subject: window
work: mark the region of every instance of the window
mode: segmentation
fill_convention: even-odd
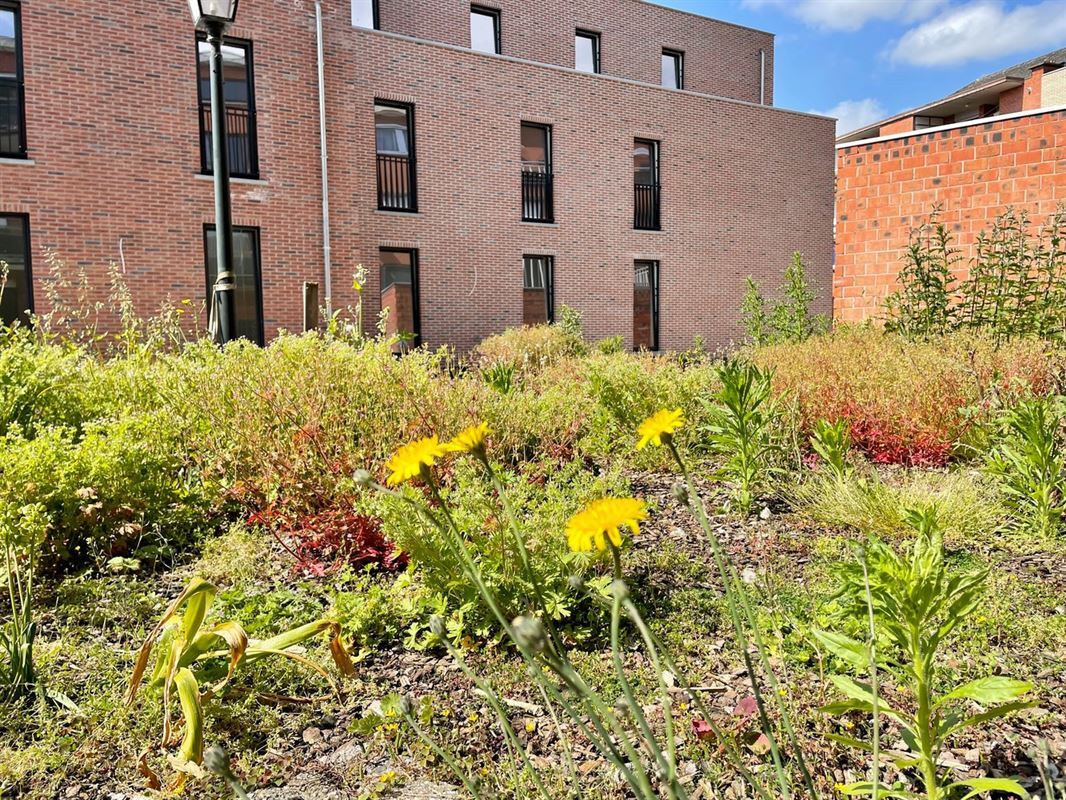
[[[231,266],[235,276],[235,293],[236,334],[260,345],[264,343],[259,238],[259,228],[239,227],[233,229],[233,262]],[[206,225],[204,233],[207,298],[210,306],[218,273],[217,240],[214,225]]]
[[[234,177],[255,179],[259,177],[257,132],[251,42],[228,39],[222,48],[228,163],[230,174]],[[212,172],[212,141],[210,69],[211,47],[202,36],[198,38],[198,88],[200,108],[201,150],[201,167],[204,174]]]
[[[661,84],[665,87],[675,89],[684,89],[684,54],[679,51],[664,49],[662,53]]]
[[[0,268],[5,263],[7,268],[6,280],[0,274],[0,322],[8,326],[18,320],[26,321],[28,312],[32,310],[33,305],[30,257],[29,220],[27,215],[0,215]]]
[[[578,29],[575,35],[575,69],[585,72],[594,73],[601,73],[600,56],[600,35],[596,33]]]
[[[945,118],[941,117],[925,116],[914,116],[914,130],[940,126],[945,124]]]
[[[393,349],[398,355],[418,346],[420,342],[420,327],[418,281],[418,251],[411,249],[381,248],[380,253],[381,272],[380,276],[381,310],[388,309],[384,332],[388,337],[396,336],[400,338]]]
[[[377,162],[378,208],[383,210],[413,212],[417,210],[415,143],[414,138],[414,107],[406,104],[378,101],[375,105],[375,127]]]
[[[554,266],[552,257],[540,255],[525,255],[523,259],[524,272],[523,289],[523,324],[528,325],[544,324],[554,321]]]
[[[500,30],[500,10],[478,6],[471,6],[470,21],[471,48],[480,52],[500,54],[502,52]]]
[[[634,177],[634,228],[642,230],[659,230],[661,226],[661,216],[660,212],[661,190],[659,172],[659,143],[653,140],[635,139],[633,157]]]
[[[634,349],[654,351],[659,350],[659,261],[635,261],[634,266],[633,337]]]
[[[540,222],[548,223],[553,222],[553,181],[551,159],[551,126],[529,123],[521,123],[521,149],[523,221]]]
[[[352,0],[352,26],[370,29],[378,29],[380,25],[379,14],[378,0]]]
[[[20,16],[18,4],[0,0],[0,157],[13,158],[26,158],[25,113]]]

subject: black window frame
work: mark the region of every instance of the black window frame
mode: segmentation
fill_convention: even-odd
[[[399,213],[418,213],[419,205],[417,175],[417,146],[415,105],[411,103],[375,98],[373,103],[375,118],[376,116],[376,107],[381,106],[405,111],[407,118],[407,128],[408,150],[407,159],[409,198],[407,207],[385,205],[385,194],[382,190],[380,159],[382,154],[378,152],[376,118],[374,128],[374,148],[378,203],[378,210]]]
[[[12,11],[14,15],[15,73],[16,100],[18,104],[18,119],[19,129],[18,144],[19,150],[11,152],[0,151],[0,158],[24,160],[28,158],[28,144],[26,124],[26,111],[24,57],[24,44],[22,28],[22,4],[16,0],[0,0],[0,9]]]
[[[244,48],[248,91],[249,159],[253,168],[250,172],[233,171],[232,157],[228,165],[231,178],[257,180],[261,178],[258,132],[258,124],[254,62],[254,49],[252,40],[233,37],[224,37],[223,42],[224,46]],[[196,72],[201,163],[200,170],[202,175],[213,175],[213,169],[208,166],[209,149],[206,135],[207,131],[204,121],[204,108],[210,109],[211,97],[203,97],[201,78],[199,74],[200,64],[200,45],[208,40],[204,32],[197,32],[196,37]]]
[[[642,265],[647,266],[648,270],[651,295],[651,315],[650,324],[651,346],[647,348],[649,352],[658,352],[661,346],[660,335],[660,274],[661,264],[660,260],[640,259],[634,259],[634,286],[636,279],[636,270]],[[640,349],[634,341],[634,352]]]
[[[379,0],[371,0],[373,30],[381,30],[380,23],[380,13]],[[355,27],[366,30],[365,27],[355,25],[353,20],[353,27]]]
[[[576,40],[582,38],[590,40],[593,46],[593,72],[588,74],[602,74],[601,49],[601,34],[592,30],[577,28],[575,31],[575,70],[577,65]]]
[[[17,219],[21,220],[23,224],[23,235],[25,254],[25,272],[28,306],[23,317],[33,314],[35,309],[32,258],[32,244],[30,220],[30,214],[22,212],[0,212],[0,218]],[[0,325],[12,324],[7,323],[0,319]]]
[[[502,55],[502,13],[500,9],[476,4],[470,5],[470,17],[476,14],[487,16],[493,18],[494,39],[495,49],[494,54],[498,55]],[[473,42],[471,37],[471,49],[473,49]]]
[[[523,261],[523,291],[543,291],[545,302],[545,316],[546,324],[551,324],[555,322],[555,296],[554,275],[555,257],[551,255],[532,253],[524,253],[522,257]],[[528,259],[543,259],[545,263],[544,278],[545,283],[544,287],[528,286],[526,281],[527,269],[527,263]]]
[[[648,184],[637,183],[634,175],[634,230],[662,231],[662,201],[661,164],[661,141],[642,137],[635,137],[633,146],[634,150],[641,144],[650,145],[650,153],[652,169],[652,182]],[[648,225],[637,225],[640,220],[638,195],[641,191],[640,186],[650,190],[651,200],[654,206],[653,217]]]
[[[941,116],[915,115],[913,119],[914,129],[919,130],[946,125],[945,117]]]
[[[524,161],[522,167],[523,195],[522,221],[546,224],[551,224],[555,223],[554,208],[553,136],[553,128],[551,124],[524,121],[520,121],[520,128],[533,128],[543,130],[545,137],[545,148],[546,160],[544,173],[537,173],[526,170]],[[527,208],[531,206],[527,201],[527,193],[531,192],[538,193],[536,182],[542,183],[539,189],[540,197],[540,205],[543,210],[543,217],[527,216]],[[527,176],[539,174],[544,176],[539,179],[534,179]]]
[[[664,87],[667,88],[673,88],[680,90],[684,90],[685,66],[685,55],[684,51],[664,47],[662,50],[662,57],[672,57],[674,60],[674,68],[676,87]]]
[[[407,253],[411,259],[411,280],[414,329],[414,335],[405,349],[414,350],[421,346],[423,338],[421,328],[420,260],[418,248],[382,246],[378,248],[379,255],[386,252],[393,253]],[[380,300],[383,289],[380,284],[383,266],[379,257],[378,272],[379,287],[378,291],[379,311],[382,310]]]
[[[258,328],[256,332],[257,338],[253,343],[259,346],[265,346],[265,328],[263,294],[262,263],[261,228],[257,226],[232,226],[233,233],[241,233],[250,232],[253,237],[255,258],[254,265],[256,280],[256,295]],[[202,236],[204,251],[204,273],[207,304],[207,309],[211,307],[213,288],[208,267],[208,261],[211,250],[209,242],[208,232],[217,232],[215,223],[204,223]]]

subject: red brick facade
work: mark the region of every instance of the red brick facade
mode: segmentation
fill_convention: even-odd
[[[334,308],[352,303],[351,276],[359,262],[371,268],[365,294],[368,328],[378,309],[378,254],[381,247],[418,249],[421,335],[429,345],[452,343],[461,349],[522,320],[522,254],[554,256],[555,301],[581,310],[590,336],[633,335],[633,261],[645,258],[661,262],[661,338],[664,349],[687,347],[696,334],[721,345],[737,335],[738,307],[747,275],[776,286],[793,249],[805,253],[827,310],[832,253],[832,120],[758,105],[759,49],[766,50],[767,103],[772,96],[772,38],[768,35],[631,0],[501,3],[503,57],[464,51],[469,35],[466,3],[380,0],[382,32],[352,28],[347,0],[325,0],[324,11]],[[186,298],[199,302],[205,295],[202,230],[213,221],[212,183],[199,174],[195,43],[184,4],[132,4],[115,13],[81,0],[25,0],[22,4],[29,163],[0,162],[0,213],[28,213],[32,232],[37,309],[44,310],[42,250],[53,249],[70,268],[88,268],[99,300],[107,296],[106,264],[124,258],[126,279],[141,312]],[[306,0],[244,0],[233,36],[253,41],[260,182],[234,182],[234,223],[259,228],[266,335],[301,325],[301,284],[324,281],[314,4]],[[376,98],[403,101],[415,107],[419,212],[402,214],[377,211],[373,106]],[[522,120],[552,125],[555,184],[555,225],[521,223],[519,127]],[[633,231],[633,138],[661,141],[662,232]],[[601,31],[603,76],[572,71],[574,27]],[[656,87],[662,46],[685,51],[686,92]],[[443,39],[450,45],[417,41],[410,36]]]
[[[1032,112],[1007,119],[995,117],[930,131],[919,131],[883,140],[837,146],[837,253],[834,284],[834,305],[837,319],[856,321],[880,314],[884,296],[894,289],[911,228],[920,223],[937,203],[943,206],[942,217],[961,251],[963,270],[979,233],[990,228],[994,219],[1008,207],[1027,210],[1037,225],[1066,200],[1066,110]]]

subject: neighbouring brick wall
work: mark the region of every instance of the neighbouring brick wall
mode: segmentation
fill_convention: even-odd
[[[828,119],[542,67],[353,28],[331,40],[326,56],[337,79],[330,85],[331,180],[336,240],[352,244],[352,257],[339,262],[372,264],[371,283],[377,282],[378,247],[418,247],[423,338],[432,345],[448,340],[463,348],[522,320],[522,255],[553,255],[556,309],[565,303],[583,312],[588,335],[597,338],[620,334],[633,343],[633,260],[661,261],[661,338],[664,349],[686,348],[698,334],[714,345],[725,345],[741,334],[737,318],[747,275],[771,289],[778,287],[793,250],[803,251],[821,300],[818,310],[828,312],[831,303],[833,122]],[[366,199],[374,193],[373,150],[369,145],[374,97],[413,102],[417,113],[419,215],[379,213]],[[521,223],[519,133],[522,120],[553,125],[556,226]],[[633,138],[660,139],[663,232],[633,231]]]
[[[685,52],[685,89],[752,102],[759,102],[760,49],[766,52],[766,104],[773,103],[773,34],[635,0],[478,0],[477,5],[500,9],[502,54],[572,68],[574,64],[574,34],[577,27],[601,34],[602,74],[655,84],[661,81],[661,54],[663,47]],[[379,0],[381,30],[466,47],[470,44],[469,16],[471,3],[466,0]]]
[[[891,140],[851,145],[837,149],[837,197],[836,264],[834,282],[835,313],[839,320],[856,321],[880,314],[884,297],[894,289],[911,228],[923,221],[937,203],[943,205],[942,217],[961,252],[960,277],[964,275],[978,233],[990,228],[995,217],[1011,206],[1028,211],[1033,222],[1039,225],[1059,204],[1066,203],[1066,111],[1054,111],[1005,120],[989,119],[946,131],[920,132]]]

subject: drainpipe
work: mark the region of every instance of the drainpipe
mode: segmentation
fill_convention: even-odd
[[[321,0],[315,0],[317,43],[317,70],[320,125],[321,179],[322,187],[322,219],[325,304],[327,315],[331,315],[332,305],[332,273],[330,227],[329,192],[326,119],[326,100],[324,66],[324,42]]]
[[[765,82],[766,78],[765,74],[766,66],[766,56],[765,49],[760,49],[759,53],[760,59],[760,69],[759,102],[761,105],[765,105]]]

